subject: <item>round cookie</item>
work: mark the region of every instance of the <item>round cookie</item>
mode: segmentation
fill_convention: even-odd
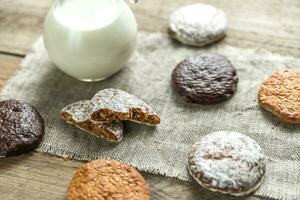
[[[182,7],[172,13],[169,20],[169,35],[184,44],[195,46],[203,46],[215,42],[219,40],[225,36],[225,32],[227,28],[227,19],[223,11],[214,7],[214,6],[198,3],[200,4],[194,4]]]
[[[274,73],[267,78],[262,85],[259,91],[258,98],[261,106],[275,115],[280,119],[285,122],[290,123],[300,123],[300,70],[296,70],[284,69],[284,70]]]
[[[179,63],[173,71],[172,76],[172,82],[174,87],[183,98],[187,101],[192,103],[207,104],[213,104],[228,99],[232,97],[237,88],[238,79],[237,74],[235,69],[232,65],[227,59],[222,56],[215,54],[200,54],[191,56]]]
[[[117,199],[144,200],[150,200],[150,195],[147,184],[142,176],[135,169],[131,167],[126,164],[116,161],[112,160],[96,160],[91,162],[84,164],[78,169],[73,178],[70,184],[67,192],[68,200],[89,199],[108,199],[113,200]]]
[[[11,99],[13,100],[0,101],[0,119],[1,123],[0,130],[0,157],[11,156],[18,155],[22,153],[25,153],[34,149],[38,146],[43,137],[44,133],[44,120],[36,109],[31,105],[25,102]]]
[[[220,132],[214,132],[202,138],[202,140],[194,144],[188,155],[188,169],[190,174],[201,186],[210,190],[236,196],[245,196],[257,190],[260,186],[266,169],[265,158],[260,146],[251,138],[242,134],[234,132],[218,131]]]

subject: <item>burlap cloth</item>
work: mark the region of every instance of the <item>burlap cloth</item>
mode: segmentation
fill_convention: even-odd
[[[265,50],[257,49],[242,49],[217,44],[207,48],[189,48],[173,42],[163,35],[158,33],[140,33],[137,50],[126,68],[116,75],[105,81],[96,83],[86,83],[78,81],[64,74],[50,63],[40,37],[22,63],[19,71],[8,83],[2,92],[3,96],[26,100],[35,105],[44,117],[46,124],[46,134],[38,151],[81,160],[91,160],[99,158],[111,158],[124,161],[143,171],[186,180],[190,179],[186,169],[187,152],[192,144],[206,134],[213,131],[224,130],[241,132],[255,139],[264,150],[267,156],[267,171],[263,185],[256,193],[256,195],[268,197],[287,199],[300,199],[300,125],[285,125],[268,112],[260,108],[257,101],[257,94],[261,83],[271,73],[285,67],[300,68],[300,59],[271,54]],[[160,114],[162,121],[161,125],[152,127],[126,122],[126,133],[123,141],[116,145],[107,143],[65,123],[59,118],[60,110],[67,105],[76,101],[91,98],[95,92],[105,88],[119,88],[135,95],[145,100]],[[238,72],[239,80],[238,91],[232,99],[216,105],[204,106],[185,103],[172,88],[170,78],[172,70],[178,62],[190,55],[202,52],[214,52],[224,55],[231,60]]]

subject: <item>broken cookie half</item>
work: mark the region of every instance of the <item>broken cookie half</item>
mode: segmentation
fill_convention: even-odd
[[[90,119],[89,109],[90,105],[90,101],[88,100],[82,100],[69,105],[63,109],[62,109],[61,113],[61,117],[66,121],[91,134],[97,137],[100,137],[106,140],[113,142],[119,142],[122,140],[123,136],[123,124],[119,121],[114,121],[107,123],[100,122],[96,122]]]
[[[118,89],[104,89],[95,94],[95,95],[90,102],[91,119],[95,121],[102,122],[108,122],[116,120],[124,121],[122,120],[128,120],[150,125],[156,125],[160,123],[160,119],[158,115],[154,112],[152,108],[142,100],[128,93]]]

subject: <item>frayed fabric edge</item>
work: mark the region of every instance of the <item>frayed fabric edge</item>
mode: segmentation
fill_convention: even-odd
[[[114,158],[102,156],[98,156],[85,154],[85,155],[75,152],[59,147],[44,143],[43,143],[35,150],[38,152],[45,153],[63,158],[64,159],[74,160],[79,161],[86,162],[99,159],[114,159]],[[129,163],[126,161],[122,159],[115,159],[117,160],[126,163],[140,171],[156,175],[159,175],[164,177],[173,178],[179,179],[180,181],[191,182],[192,182],[192,178],[190,177],[183,176],[177,173],[172,172],[174,171],[167,170],[160,168],[154,168],[150,166],[146,167],[142,167],[138,166],[138,163],[132,162],[134,163]],[[297,200],[297,197],[284,198],[284,197],[278,194],[271,195],[261,191],[257,191],[260,193],[255,193],[251,196],[264,197],[272,199],[291,200]]]

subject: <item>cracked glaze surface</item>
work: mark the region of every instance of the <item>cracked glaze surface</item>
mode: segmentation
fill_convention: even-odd
[[[114,121],[109,123],[104,123],[92,121],[90,118],[89,108],[90,106],[90,101],[88,100],[82,100],[69,105],[62,109],[61,114],[62,118],[68,122],[89,133],[97,137],[100,137],[109,141],[118,142],[122,141],[123,135],[123,125],[122,123],[118,121]]]
[[[104,199],[117,200],[150,200],[150,195],[147,184],[142,176],[135,169],[131,167],[126,164],[116,161],[112,160],[96,160],[83,165],[78,169],[71,182],[68,189],[68,200],[76,200],[95,199],[100,200]]]
[[[69,105],[62,109],[61,113],[63,113],[65,112],[71,115],[73,120],[78,123],[78,122],[82,122],[86,121],[90,119],[89,109],[90,101],[88,100],[82,100],[77,102],[76,102]]]
[[[175,38],[181,42],[188,45],[197,46],[203,46],[216,41],[220,39],[225,36],[225,32],[227,28],[227,19],[223,11],[214,7],[210,5],[204,4],[194,4],[182,7],[172,13],[170,17],[169,28],[169,32],[170,36]]]
[[[190,173],[202,186],[211,190],[230,194],[236,196],[244,196],[256,190],[260,186],[262,178],[265,173],[266,164],[264,155],[259,145],[251,138],[242,134],[234,132],[220,131],[206,135],[201,141],[194,144],[189,153],[188,158],[188,168]]]
[[[237,88],[238,79],[235,68],[232,65],[227,59],[222,56],[215,54],[197,54],[189,57],[177,65],[172,74],[172,81],[175,88],[183,98],[184,97],[188,102],[197,103],[213,104],[232,97]]]
[[[300,70],[295,70],[285,69],[274,73],[267,78],[262,85],[260,89],[258,97],[260,102],[261,106],[268,110],[277,116],[282,120],[289,123],[300,123]]]
[[[42,117],[36,109],[31,105],[23,101],[11,100],[5,101],[0,101],[0,156],[9,156],[16,155],[30,151],[36,148],[42,139],[44,132],[44,121]]]
[[[104,121],[121,120],[121,121],[125,120],[129,120],[139,122],[150,125],[155,125],[160,123],[160,118],[147,103],[133,95],[126,92],[118,89],[114,89],[110,88],[111,89],[106,89],[102,90],[95,94],[91,101],[91,105],[90,109],[91,115],[91,119],[97,121]]]

